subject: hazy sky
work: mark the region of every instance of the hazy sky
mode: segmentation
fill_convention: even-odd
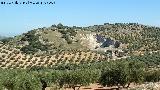
[[[23,33],[35,28],[42,27],[46,27],[50,26],[54,24],[61,23],[65,25],[74,26],[72,25],[81,26],[86,26],[98,24],[102,24],[106,22],[114,23],[118,22],[118,23],[122,22],[123,23],[133,22],[138,23],[150,25],[160,26],[160,0],[55,0],[56,4],[54,5],[4,5],[0,4],[0,35],[4,35],[6,36],[11,35],[15,35]],[[55,1],[53,0],[29,0],[32,1]],[[17,1],[15,0],[0,0],[0,2],[3,1]],[[29,1],[27,0],[16,0],[19,1]]]

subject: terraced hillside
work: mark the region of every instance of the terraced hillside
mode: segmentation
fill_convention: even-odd
[[[133,55],[139,55],[144,54],[144,53],[149,51],[151,52],[160,50],[160,28],[158,27],[153,27],[139,24],[135,23],[118,23],[112,24],[106,23],[103,25],[97,25],[86,27],[79,27],[73,26],[74,27],[65,26],[61,25],[63,24],[53,25],[50,27],[46,28],[46,27],[35,29],[21,35],[16,36],[12,38],[7,38],[0,41],[2,41],[0,47],[0,67],[5,68],[26,68],[30,67],[39,66],[50,67],[58,64],[75,63],[95,62],[103,60],[109,60],[121,58]]]
[[[70,51],[63,51],[59,53],[51,55],[42,56],[36,55],[29,55],[23,53],[19,50],[2,44],[0,46],[0,67],[3,68],[13,68],[11,69],[20,68],[28,68],[40,66],[41,67],[51,67],[55,65],[71,63],[80,63],[91,62],[95,62],[103,60],[105,60],[106,57],[104,55],[95,53],[88,51],[85,52],[81,51],[72,52]]]

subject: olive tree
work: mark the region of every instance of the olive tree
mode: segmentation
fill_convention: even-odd
[[[13,70],[14,71],[8,70],[2,70],[0,76],[0,82],[2,83],[0,83],[2,87],[1,88],[10,90],[14,90],[16,81],[15,82],[15,78],[18,73],[17,71]]]
[[[1,85],[0,89],[15,90],[37,90],[41,89],[42,86],[38,78],[31,73],[24,70],[13,70],[15,69],[10,70],[4,69],[0,74],[0,87]]]
[[[89,70],[69,70],[71,71],[68,70],[64,72],[62,77],[60,79],[60,85],[63,85],[61,86],[66,85],[67,85],[72,88],[74,89],[72,90],[76,90],[77,87],[77,90],[79,90],[80,87],[83,86],[89,85],[90,83],[94,83],[99,79],[97,78],[101,75],[100,74],[99,72],[95,70],[94,71],[87,69]]]
[[[129,70],[130,83],[131,82],[138,83],[142,83],[144,81],[144,77],[146,65],[142,62],[137,60],[131,60],[127,62],[129,62],[128,66]],[[129,85],[128,86],[129,88]]]
[[[38,77],[37,77],[33,74],[31,73],[23,72],[19,74],[15,77],[16,82],[15,85],[14,90],[40,90],[42,87],[42,85]]]
[[[113,63],[111,62],[109,67],[108,67],[103,70],[102,69],[102,73],[99,81],[101,85],[102,84],[103,86],[107,86],[105,85],[110,86],[118,86],[118,87],[122,86],[124,87],[128,82],[129,84],[129,75],[128,70],[127,63],[123,62],[115,62]]]

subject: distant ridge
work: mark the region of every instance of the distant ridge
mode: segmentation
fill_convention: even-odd
[[[8,37],[2,36],[0,34],[0,40],[7,38]]]

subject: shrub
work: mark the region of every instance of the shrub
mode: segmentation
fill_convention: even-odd
[[[145,81],[148,82],[156,82],[160,81],[160,71],[158,70],[153,70],[151,71],[147,71],[145,74]]]
[[[9,90],[13,90],[14,89],[15,79],[14,77],[16,76],[17,72],[12,71],[8,70],[4,71],[6,70],[2,70],[0,71],[4,73],[0,73],[0,83],[1,81],[0,85],[1,83],[1,88],[5,89],[3,88],[5,88]]]
[[[144,71],[146,67],[146,66],[143,62],[135,60],[131,61],[127,61],[129,62],[128,66],[129,70],[130,82],[138,83],[142,83],[144,80],[144,76],[145,72]]]
[[[50,73],[44,72],[42,71],[38,73],[38,77],[40,78],[40,81],[42,85],[42,90],[46,90],[44,89],[52,83],[52,74]]]
[[[32,74],[25,72],[23,72],[19,74],[15,77],[16,82],[15,86],[15,90],[38,90],[42,89],[42,86],[39,79],[35,76]]]

